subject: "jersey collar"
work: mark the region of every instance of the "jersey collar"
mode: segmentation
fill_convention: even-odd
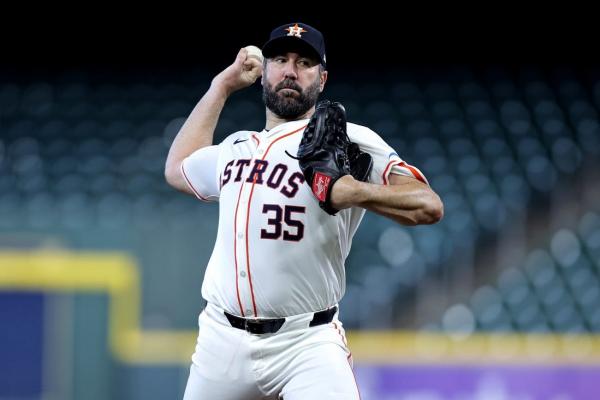
[[[278,136],[283,133],[288,133],[303,126],[308,124],[309,120],[308,118],[304,119],[283,123],[275,127],[270,130],[263,129],[260,133],[260,137],[272,138]]]

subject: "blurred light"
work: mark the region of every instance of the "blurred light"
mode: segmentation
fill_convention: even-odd
[[[507,217],[507,213],[503,204],[499,202],[498,198],[494,193],[486,192],[477,198],[475,205],[475,209],[480,223],[484,228],[491,230],[497,230],[503,225]]]
[[[410,258],[402,265],[392,270],[392,275],[393,279],[391,281],[402,284],[406,286],[415,286],[422,278],[426,271],[426,267],[424,259],[415,251]]]
[[[552,136],[556,137],[561,136],[566,136],[566,128],[565,123],[561,120],[556,118],[552,118],[547,120],[542,123],[542,131],[548,136]]]
[[[550,191],[555,185],[557,178],[556,172],[553,166],[545,156],[536,155],[527,162],[526,168],[529,181],[534,188],[540,191]]]
[[[13,157],[13,169],[15,173],[23,176],[19,178],[25,179],[32,174],[41,173],[43,165],[42,160],[38,155],[34,154],[29,155],[25,155],[15,159]]]
[[[540,294],[540,298],[545,308],[550,311],[550,316],[553,317],[556,310],[561,304],[564,299],[565,299],[566,293],[564,288],[560,282],[557,282],[557,284],[549,287],[544,292]]]
[[[434,226],[420,227],[413,231],[415,235],[415,241],[419,250],[419,252],[428,263],[432,264],[436,264],[442,261],[442,250],[444,239],[444,234],[439,226],[433,225]]]
[[[484,285],[476,290],[472,295],[470,300],[470,304],[474,311],[478,313],[482,310],[484,306],[491,304],[500,303],[501,299],[500,295],[496,289],[489,285]]]
[[[584,119],[578,123],[577,127],[578,139],[580,143],[583,150],[589,153],[596,154],[600,154],[600,125],[597,120],[593,119]]]
[[[506,203],[508,207],[514,210],[524,210],[527,206],[530,193],[530,188],[526,181],[521,176],[514,174],[506,174],[502,179],[500,185],[501,194],[505,203]]]
[[[395,284],[391,278],[392,270],[389,268],[379,265],[369,265],[365,270],[365,275],[363,278],[364,287],[368,289],[364,294],[374,301],[380,304],[386,304],[390,302],[395,294]]]
[[[505,299],[508,305],[519,308],[521,306],[525,305],[529,295],[530,294],[528,288],[524,283],[520,285],[514,286],[509,290]],[[525,309],[520,309],[519,312],[521,313],[525,313]]]
[[[546,250],[542,249],[535,249],[529,253],[525,261],[525,269],[531,279],[535,277],[537,272],[543,269],[549,269],[551,272],[554,265],[554,261],[550,255]]]
[[[489,117],[494,115],[494,109],[490,106],[488,102],[480,100],[468,102],[465,108],[467,113],[471,117]]]
[[[423,170],[427,171],[428,173],[434,175],[432,176],[437,176],[442,173],[446,171],[448,167],[446,160],[443,156],[433,155],[428,157],[423,163]],[[1,143],[0,146],[0,158],[2,153],[1,148]]]
[[[26,136],[26,137],[21,136],[12,143],[9,148],[9,153],[15,156],[24,156],[31,155],[39,153],[39,145],[38,141],[34,138]],[[33,132],[27,132],[30,134]]]
[[[553,237],[551,243],[551,250],[554,257],[562,266],[570,266],[574,264],[581,255],[581,249],[579,240],[570,230],[564,229],[560,229]]]
[[[503,271],[498,280],[498,286],[501,292],[506,293],[512,289],[517,286],[521,286],[526,284],[525,278],[523,273],[521,270],[514,267],[510,267]]]
[[[500,155],[504,152],[509,152],[503,147],[504,142],[498,141],[499,142],[494,144],[494,151],[492,154],[491,145],[488,156],[494,156],[496,157],[491,166],[492,171],[499,177],[503,177],[507,174],[517,170],[517,164],[510,155]]]
[[[443,193],[447,193],[456,190],[458,185],[456,178],[454,176],[442,173],[433,177],[431,181],[431,186],[437,191]]]
[[[579,223],[578,230],[580,234],[584,239],[595,232],[600,231],[600,217],[596,212],[589,211],[582,217]]]
[[[529,114],[527,109],[523,103],[519,101],[512,100],[508,100],[503,102],[500,106],[500,113],[505,117],[513,118],[518,117],[528,117]]]
[[[589,308],[594,307],[600,305],[600,289],[596,286],[590,286],[583,291],[577,298],[578,302],[585,308]],[[598,281],[592,281],[591,284],[596,284]]]
[[[478,157],[474,155],[467,155],[460,159],[457,165],[457,170],[463,175],[469,175],[474,173],[481,168],[481,163]]]
[[[421,155],[427,155],[434,154],[443,155],[444,151],[440,142],[436,139],[428,137],[419,137],[414,143],[414,150],[416,154]]]
[[[449,215],[445,215],[442,223],[444,223],[451,232],[461,232],[461,240],[470,240],[474,234],[473,217],[471,213],[462,209],[458,209]]]
[[[385,261],[389,263],[392,266],[397,267],[401,265],[409,259],[413,253],[414,249],[413,241],[410,235],[403,229],[396,227],[389,227],[380,235],[378,246],[381,254]]]
[[[495,120],[486,120],[488,119],[477,122],[474,127],[476,135],[480,136],[491,137],[500,137],[502,134],[502,130],[498,124]]]
[[[525,135],[530,132],[531,125],[530,121],[521,119],[513,119],[515,120],[510,120],[508,123],[507,128],[509,132],[515,135],[521,136]]]
[[[534,156],[542,156],[545,152],[543,146],[540,141],[536,138],[532,137],[526,137],[519,140],[517,146],[517,150],[519,155],[522,160],[526,160]]]
[[[480,173],[476,173],[471,175],[466,179],[465,186],[468,191],[474,194],[479,194],[484,191],[488,189],[491,185],[490,179],[487,176]]]
[[[448,332],[451,337],[456,340],[461,340],[465,339],[473,333],[475,329],[475,319],[470,309],[466,306],[462,304],[456,304],[448,309],[444,314],[442,320],[442,324],[444,331]]]
[[[535,105],[534,110],[535,114],[539,117],[551,117],[555,116],[556,117],[561,115],[560,109],[554,101],[545,99],[545,100],[540,101]]]
[[[582,160],[582,155],[580,150],[572,140],[562,137],[553,144],[552,149],[553,159],[559,170],[567,173],[571,173],[578,169]]]

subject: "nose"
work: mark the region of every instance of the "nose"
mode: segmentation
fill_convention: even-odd
[[[295,80],[298,78],[296,66],[295,62],[288,61],[285,66],[284,71],[284,77],[287,79],[291,79]]]

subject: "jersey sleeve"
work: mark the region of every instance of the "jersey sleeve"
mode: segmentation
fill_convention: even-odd
[[[373,167],[369,179],[371,183],[383,184],[385,185],[389,184],[389,174],[396,174],[411,177],[429,185],[428,181],[422,172],[416,167],[402,160],[396,151],[391,147],[375,132],[363,126],[352,124],[348,124],[348,133],[350,140],[358,144],[361,150],[370,154],[373,158]]]
[[[209,202],[218,201],[220,194],[220,189],[218,169],[219,157],[219,145],[214,145],[199,149],[183,160],[181,166],[181,170],[187,184],[199,200]]]

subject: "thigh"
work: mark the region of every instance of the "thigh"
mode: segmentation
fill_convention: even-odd
[[[311,347],[303,351],[301,355],[295,359],[290,380],[286,383],[281,392],[282,400],[304,400],[308,399],[331,400],[359,400],[360,396],[353,372],[350,354],[346,348],[334,343],[323,343]]]
[[[192,364],[183,400],[202,400],[209,399],[232,400],[255,400],[262,399],[263,395],[258,388],[253,373],[248,344],[245,338],[245,332],[230,327],[224,326],[211,319],[206,314],[202,314],[199,319],[200,328],[195,351],[192,357]]]
[[[184,395],[183,400],[204,400],[208,399],[231,400],[262,400],[264,397],[253,383],[232,381],[228,379],[213,379],[202,373],[200,369],[196,364],[191,364],[190,371]]]

